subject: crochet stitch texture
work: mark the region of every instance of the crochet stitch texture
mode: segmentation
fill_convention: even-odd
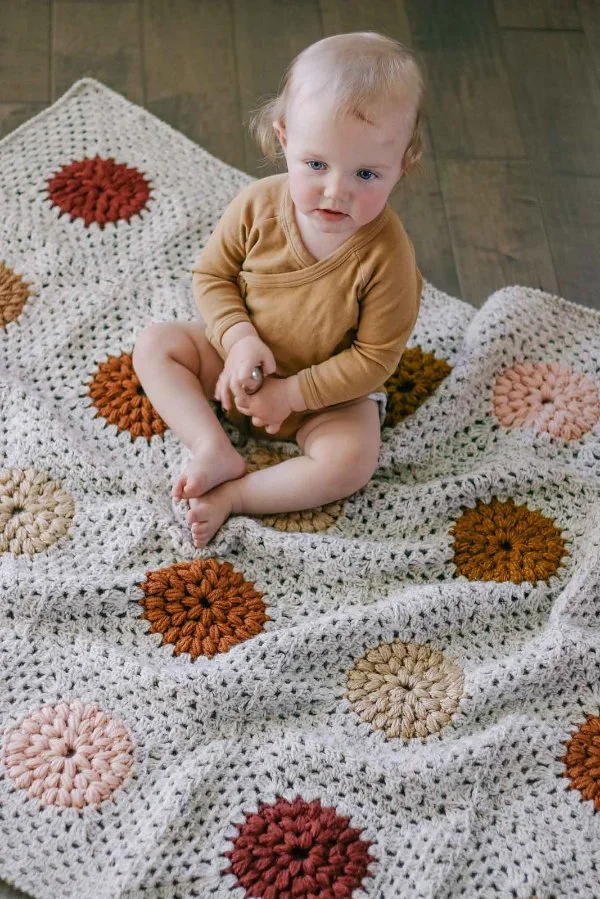
[[[404,899],[460,897],[597,897],[600,865],[600,513],[600,314],[535,289],[513,286],[495,292],[479,311],[425,283],[421,314],[403,359],[388,384],[390,394],[378,469],[363,491],[319,509],[285,515],[231,517],[207,548],[194,550],[182,508],[171,501],[171,487],[189,455],[149,403],[130,363],[135,339],[148,322],[195,319],[190,267],[230,199],[251,180],[99,83],[84,78],[51,107],[0,141],[0,639],[3,676],[0,688],[0,876],[38,899],[250,899]],[[296,444],[250,440],[242,450],[252,470],[297,454]],[[234,445],[241,436],[223,419]]]

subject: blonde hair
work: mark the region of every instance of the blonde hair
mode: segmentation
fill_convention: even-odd
[[[277,95],[263,102],[250,113],[249,130],[265,155],[265,164],[277,162],[285,155],[273,127],[274,120],[284,123],[292,102],[307,83],[319,98],[326,97],[333,101],[336,118],[352,115],[370,123],[369,110],[386,102],[403,106],[408,102],[411,111],[416,111],[412,135],[403,156],[402,169],[404,174],[414,169],[421,170],[422,146],[422,118],[426,93],[424,81],[416,55],[400,42],[375,32],[352,32],[327,37],[305,48],[289,65],[285,72]]]

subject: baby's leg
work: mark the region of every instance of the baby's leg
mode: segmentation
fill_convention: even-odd
[[[345,407],[320,414],[312,418],[301,427],[296,436],[299,447],[304,450],[304,455],[290,459],[269,468],[247,474],[243,478],[223,484],[196,500],[191,500],[188,520],[192,525],[192,536],[196,547],[205,546],[230,514],[269,514],[296,511],[311,508],[349,496],[367,484],[378,464],[380,441],[380,423],[378,407],[374,400],[364,399]]]
[[[174,497],[179,500],[201,495],[225,481],[241,477],[247,470],[245,461],[231,444],[206,397],[213,398],[217,380],[223,368],[223,361],[205,337],[204,326],[201,322],[153,323],[143,331],[134,347],[133,360],[134,368],[152,405],[193,454],[192,460],[175,485],[173,491]]]

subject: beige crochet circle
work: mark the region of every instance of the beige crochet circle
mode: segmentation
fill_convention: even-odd
[[[10,552],[17,555],[32,555],[46,550],[67,533],[75,512],[75,504],[72,496],[55,481],[50,480],[44,472],[33,469],[0,469],[0,552]]]
[[[347,697],[354,711],[375,730],[383,730],[388,738],[424,738],[439,731],[450,723],[463,695],[464,677],[462,669],[428,644],[397,642],[382,643],[357,660],[347,676]]]
[[[252,516],[261,521],[265,526],[288,532],[300,532],[311,533],[325,531],[334,524],[343,512],[345,500],[328,503],[314,508],[286,513],[261,515]],[[297,455],[287,450],[276,450],[263,446],[258,446],[251,449],[246,455],[246,460],[248,472],[260,470],[282,462]]]
[[[29,284],[25,281],[21,275],[15,272],[4,263],[0,261],[0,327],[4,327],[19,316],[26,302],[30,295],[29,288]]]

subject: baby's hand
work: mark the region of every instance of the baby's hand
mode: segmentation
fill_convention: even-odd
[[[254,367],[261,366],[265,378],[276,370],[276,363],[273,354],[267,345],[259,337],[249,336],[237,341],[230,349],[223,369],[215,387],[215,397],[227,412],[232,406],[231,394],[236,402],[238,397],[245,396],[244,386],[252,384],[251,374]]]
[[[236,397],[236,408],[244,414],[252,417],[252,424],[258,427],[264,427],[268,433],[275,434],[280,428],[282,423],[293,411],[288,398],[286,383],[287,379],[269,377],[265,379],[263,386],[256,394],[249,396],[245,394]]]

